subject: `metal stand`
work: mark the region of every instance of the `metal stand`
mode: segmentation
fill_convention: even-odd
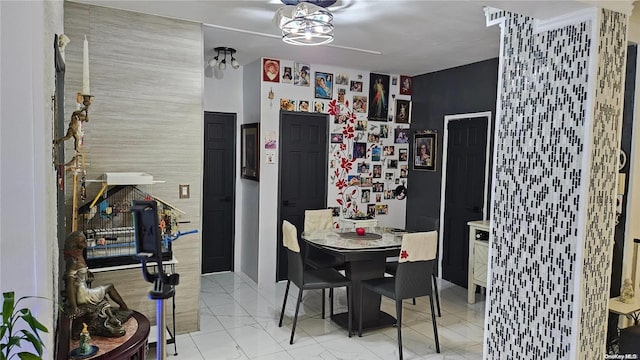
[[[147,282],[153,282],[153,287],[149,294],[149,298],[156,301],[156,318],[157,332],[156,355],[157,360],[166,360],[166,348],[165,317],[164,300],[175,296],[175,287],[179,282],[179,274],[172,274],[168,275],[164,273],[161,264],[158,264],[158,273],[149,273],[146,264],[148,258],[142,253],[137,255],[142,263],[143,276]]]
[[[135,232],[137,257],[141,261],[143,277],[148,282],[153,283],[153,287],[149,294],[149,298],[156,301],[156,313],[157,333],[156,356],[157,360],[166,360],[166,345],[164,300],[175,296],[175,287],[179,282],[179,273],[165,274],[162,262],[162,239],[159,229],[156,201],[138,201],[134,200],[131,210],[133,214]],[[172,241],[176,240],[183,235],[197,232],[197,229],[186,233],[179,232],[174,236],[165,236],[164,240],[167,244]],[[147,267],[147,263],[152,261],[157,262],[157,272],[150,273]],[[174,331],[175,329],[175,319],[174,321]]]

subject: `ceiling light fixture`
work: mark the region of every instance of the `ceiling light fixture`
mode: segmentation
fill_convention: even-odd
[[[333,16],[325,7],[332,5],[336,0],[313,1],[295,0],[281,0],[286,6],[282,7],[276,11],[273,20],[276,25],[282,30],[282,40],[286,43],[297,45],[320,45],[332,42],[334,38],[334,27],[332,23]]]
[[[227,59],[228,54],[230,58],[230,63],[233,69],[238,69],[240,65],[235,58],[234,55],[237,51],[233,48],[227,47],[217,47],[213,49],[217,55],[208,61],[208,65],[212,68],[218,67],[221,71],[226,69]]]

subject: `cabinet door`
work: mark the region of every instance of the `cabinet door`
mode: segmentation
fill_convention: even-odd
[[[487,278],[488,256],[488,246],[487,242],[481,241],[475,241],[474,246],[474,281],[481,285],[486,286]]]

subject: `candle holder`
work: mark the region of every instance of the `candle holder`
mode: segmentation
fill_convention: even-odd
[[[88,112],[88,110],[92,102],[92,99],[94,96],[86,94],[78,94],[78,99],[82,99],[83,110],[85,111],[85,115],[86,119],[83,121],[87,122],[89,121]]]

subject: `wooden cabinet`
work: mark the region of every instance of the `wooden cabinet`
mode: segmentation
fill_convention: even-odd
[[[488,268],[488,244],[490,223],[487,219],[486,221],[472,221],[467,223],[469,227],[469,245],[468,288],[468,303],[472,304],[475,303],[475,296],[476,286],[481,286],[486,288],[487,284]]]

